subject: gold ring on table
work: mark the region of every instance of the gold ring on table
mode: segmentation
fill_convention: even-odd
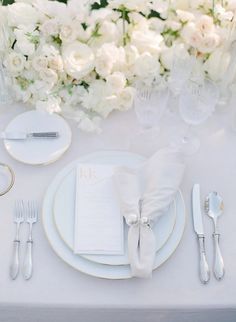
[[[15,176],[14,172],[11,167],[6,164],[2,163],[0,163],[0,166],[6,169],[7,169],[7,170],[10,174],[11,178],[10,183],[6,189],[2,191],[0,191],[0,196],[2,196],[9,192],[13,186],[15,181]]]

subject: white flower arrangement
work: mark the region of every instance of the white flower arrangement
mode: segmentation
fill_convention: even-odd
[[[36,108],[59,113],[76,120],[80,128],[89,132],[100,129],[100,121],[108,116],[113,110],[124,111],[132,107],[136,83],[141,81],[147,86],[161,86],[170,76],[175,55],[194,55],[199,60],[205,74],[214,81],[219,81],[230,63],[230,45],[236,38],[235,26],[236,0],[219,1],[210,0],[100,0],[96,2],[85,0],[71,0],[66,4],[54,1],[42,0],[25,0],[6,6],[0,6],[0,48],[17,100],[33,104]]]

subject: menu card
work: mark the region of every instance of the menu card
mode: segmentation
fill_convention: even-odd
[[[123,241],[124,237],[123,224],[123,219],[119,209],[119,205],[113,184],[112,178],[114,170],[114,166],[110,165],[84,164],[79,164],[77,168],[76,195],[74,242],[74,253],[81,254],[99,254],[120,255],[124,253],[124,246]]]

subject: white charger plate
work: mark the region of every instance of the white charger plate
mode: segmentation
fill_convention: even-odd
[[[34,110],[32,111],[28,111],[19,115],[10,122],[4,132],[41,132],[58,131],[60,135],[58,139],[36,139],[20,141],[4,140],[5,147],[9,154],[16,160],[26,164],[36,165],[47,164],[51,163],[59,159],[64,154],[71,144],[71,138],[72,136],[70,127],[62,117],[56,114],[51,114],[44,112]]]
[[[76,187],[76,171],[77,163],[74,168],[68,172],[62,180],[55,195],[54,204],[54,218],[56,226],[60,236],[73,252],[74,238],[75,207]],[[104,155],[103,153],[98,155],[93,155],[87,157],[87,163],[106,164],[133,167],[133,168],[142,164],[145,159],[139,155],[135,154],[121,152],[117,153],[112,153]],[[174,202],[162,217],[160,217],[154,228],[156,239],[156,251],[162,248],[167,241],[173,231],[176,219],[176,207]],[[81,256],[87,259],[98,263],[110,265],[129,265],[128,250],[128,226],[124,223],[124,255],[94,255],[82,254]]]
[[[48,188],[44,199],[42,212],[43,226],[48,240],[55,253],[66,263],[75,269],[86,274],[100,278],[111,279],[127,279],[132,277],[129,265],[106,265],[93,262],[86,259],[81,256],[74,254],[61,238],[55,226],[53,212],[55,194],[61,181],[67,173],[73,169],[78,162],[87,162],[87,159],[93,157],[98,159],[102,153],[104,158],[112,153],[118,155],[125,152],[112,151],[107,152],[98,152],[83,157],[73,162],[61,171],[54,179]],[[176,223],[173,232],[167,242],[156,254],[154,269],[158,268],[161,265],[174,253],[182,237],[184,231],[186,218],[185,211],[185,206],[181,192],[178,192],[176,199]]]

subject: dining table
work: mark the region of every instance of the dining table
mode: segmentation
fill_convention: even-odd
[[[45,234],[40,212],[38,222],[34,228],[34,273],[32,278],[26,282],[21,273],[14,282],[9,275],[9,271],[15,228],[13,221],[14,201],[20,199],[36,199],[41,206],[48,187],[57,173],[72,161],[92,152],[104,150],[129,150],[129,143],[140,130],[140,126],[136,120],[133,109],[124,113],[113,113],[103,124],[102,134],[81,132],[73,120],[68,120],[72,133],[72,143],[67,152],[57,161],[48,165],[34,166],[21,163],[13,159],[7,152],[4,146],[4,141],[0,142],[0,161],[10,165],[15,173],[15,183],[10,192],[0,198],[0,322],[66,322],[179,322],[236,322],[236,134],[232,129],[230,111],[218,111],[204,124],[194,128],[201,141],[200,149],[196,154],[186,157],[186,169],[181,188],[185,203],[186,213],[186,225],[182,240],[176,250],[169,259],[153,272],[152,277],[143,279],[135,278],[123,280],[113,280],[97,278],[84,274],[74,269],[61,260],[53,250]],[[199,253],[197,239],[193,229],[191,205],[191,190],[195,183],[200,184],[202,204],[209,191],[217,191],[223,197],[225,208],[219,220],[219,227],[221,234],[220,242],[225,265],[225,277],[220,281],[216,280],[212,272],[214,255],[214,247],[212,238],[213,228],[212,220],[202,212],[206,239],[206,251],[211,273],[210,281],[205,285],[199,281]],[[0,108],[0,131],[4,130],[8,123],[17,115],[29,108],[21,103],[15,103],[10,106]],[[168,133],[174,134],[178,129],[173,115],[168,115],[163,121],[157,140],[160,147],[165,146],[168,140]],[[21,253],[27,240],[27,226],[23,225],[21,233],[22,239]],[[142,149],[141,144],[139,154]]]

